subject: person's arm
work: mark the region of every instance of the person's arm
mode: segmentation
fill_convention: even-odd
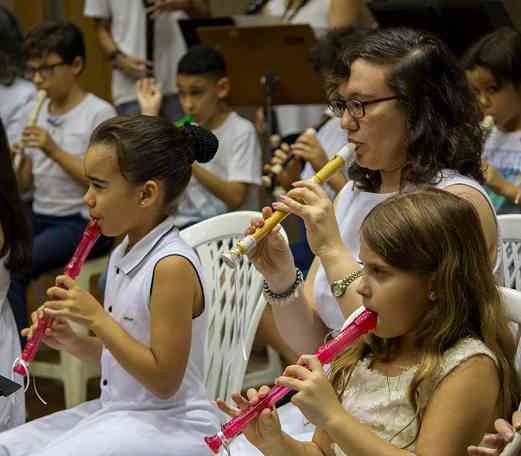
[[[104,53],[111,61],[112,65],[122,71],[129,76],[133,78],[138,79],[145,77],[148,69],[152,66],[152,62],[148,62],[144,59],[128,55],[123,52],[113,38],[110,29],[110,20],[103,18],[94,18],[96,34],[98,42]]]
[[[48,314],[77,321],[92,330],[123,368],[159,398],[166,399],[174,395],[182,382],[190,349],[192,320],[193,316],[199,314],[202,308],[202,294],[197,276],[189,261],[179,256],[169,256],[159,261],[155,268],[150,303],[151,324],[150,347],[131,337],[100,305],[90,294],[78,287],[73,280],[65,276],[59,276],[56,281],[60,285],[64,285],[66,289],[60,291],[56,286],[52,290],[52,295],[59,296],[61,300],[46,302],[45,307]]]
[[[239,208],[246,198],[250,184],[234,181],[227,181],[218,177],[195,162],[192,166],[192,170],[193,174],[204,187],[227,205],[228,209],[233,210]]]
[[[210,13],[210,9],[209,0],[156,0],[154,5],[151,6],[147,11],[155,15],[160,14],[163,12],[179,11],[183,11],[193,18],[200,18],[209,17]]]
[[[492,266],[495,264],[497,255],[497,221],[493,210],[484,195],[477,190],[467,185],[461,184],[457,184],[445,188],[445,190],[466,199],[474,206],[478,213],[484,234]]]
[[[101,341],[98,337],[90,336],[78,336],[76,340],[68,347],[67,352],[80,359],[85,361],[89,361],[94,362],[98,364],[100,363],[102,350],[103,345]]]
[[[521,196],[521,189],[503,177],[497,168],[485,161],[483,161],[483,167],[486,184],[497,194],[503,196],[508,200],[516,204],[521,204],[520,198]]]
[[[21,163],[18,169],[15,170],[18,187],[20,192],[24,192],[30,190],[32,186],[33,182],[32,165],[32,158],[27,154],[25,152],[23,148],[19,143],[16,143],[11,146],[12,152],[12,157],[16,156],[16,154],[20,154],[21,158]]]
[[[329,27],[330,29],[343,27],[353,25],[374,28],[376,25],[366,5],[365,0],[330,0],[330,4],[328,16]]]

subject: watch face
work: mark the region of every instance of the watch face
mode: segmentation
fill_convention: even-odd
[[[338,283],[333,283],[332,288],[333,295],[336,297],[341,297],[343,294],[343,288],[342,284]]]

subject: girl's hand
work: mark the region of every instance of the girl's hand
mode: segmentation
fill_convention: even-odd
[[[54,318],[59,317],[74,321],[90,329],[95,326],[98,326],[100,322],[109,317],[101,304],[89,293],[78,286],[74,280],[67,276],[61,275],[56,278],[56,286],[50,288],[46,291],[50,299],[43,305],[45,313]]]
[[[467,450],[469,456],[499,456],[501,452],[507,444],[513,440],[515,431],[521,429],[521,412],[517,411],[513,413],[512,424],[503,419],[499,419],[495,421],[496,434],[486,434],[481,441],[479,446],[469,446]]]
[[[160,85],[153,79],[147,78],[136,81],[136,93],[142,115],[158,116],[160,111],[162,96]]]
[[[55,318],[51,327],[47,329],[43,338],[41,341],[53,349],[69,351],[79,337],[74,332],[67,321],[61,318]],[[32,323],[30,327],[22,330],[21,334],[29,339],[31,339],[38,325],[39,320],[44,317],[43,305],[39,309],[31,314]]]
[[[261,450],[268,450],[271,448],[276,448],[282,445],[283,434],[276,409],[273,410],[266,408],[253,420],[248,425],[243,431],[245,436],[251,444]],[[245,398],[239,393],[235,393],[231,396],[238,408],[229,407],[223,400],[217,400],[216,402],[219,409],[231,417],[239,416],[243,410],[255,404],[269,393],[270,388],[266,386],[262,386],[258,391],[252,388],[247,391],[247,398]]]
[[[327,155],[314,134],[303,133],[292,146],[293,153],[298,157],[310,163],[316,173],[318,171],[329,161]]]
[[[328,423],[341,414],[346,413],[324,371],[320,362],[316,355],[302,355],[295,365],[288,366],[280,377],[276,379],[276,385],[286,386],[298,392],[292,397],[291,402],[298,407],[306,418],[317,427],[327,428]]]
[[[255,248],[247,255],[258,271],[265,277],[271,290],[280,293],[289,289],[294,282],[296,277],[295,265],[292,253],[287,242],[279,232],[281,226],[277,227],[263,239],[256,244]],[[262,227],[266,219],[271,216],[273,212],[271,208],[265,207],[262,211],[263,218],[252,219],[250,223],[250,227],[246,230],[245,235],[251,234],[258,228]]]
[[[279,198],[280,202],[273,203],[273,207],[296,215],[303,219],[306,229],[307,239],[313,253],[319,257],[331,253],[335,253],[342,249],[343,245],[335,215],[334,207],[332,202],[325,191],[316,183],[310,180],[306,180],[292,183],[294,188],[284,195]]]

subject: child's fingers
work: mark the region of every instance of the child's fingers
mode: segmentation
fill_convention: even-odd
[[[470,446],[467,448],[467,452],[469,456],[499,456],[499,454],[497,450],[474,446]]]
[[[240,414],[240,410],[236,408],[230,406],[225,402],[219,399],[217,401],[216,399],[216,404],[219,409],[226,414],[231,417],[234,417]]]
[[[510,423],[503,419],[497,419],[495,422],[495,428],[499,434],[504,437],[506,441],[510,441],[513,437],[513,429]]]
[[[54,287],[49,288],[46,293],[49,298],[61,300],[59,299],[66,299],[68,296],[68,290],[67,290],[63,288],[54,286]]]
[[[521,411],[517,411],[513,413],[512,421],[513,427],[517,430],[519,430],[521,427]]]

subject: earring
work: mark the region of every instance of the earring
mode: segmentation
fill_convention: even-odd
[[[430,291],[428,297],[428,299],[432,301],[436,301],[436,293],[434,291]]]

